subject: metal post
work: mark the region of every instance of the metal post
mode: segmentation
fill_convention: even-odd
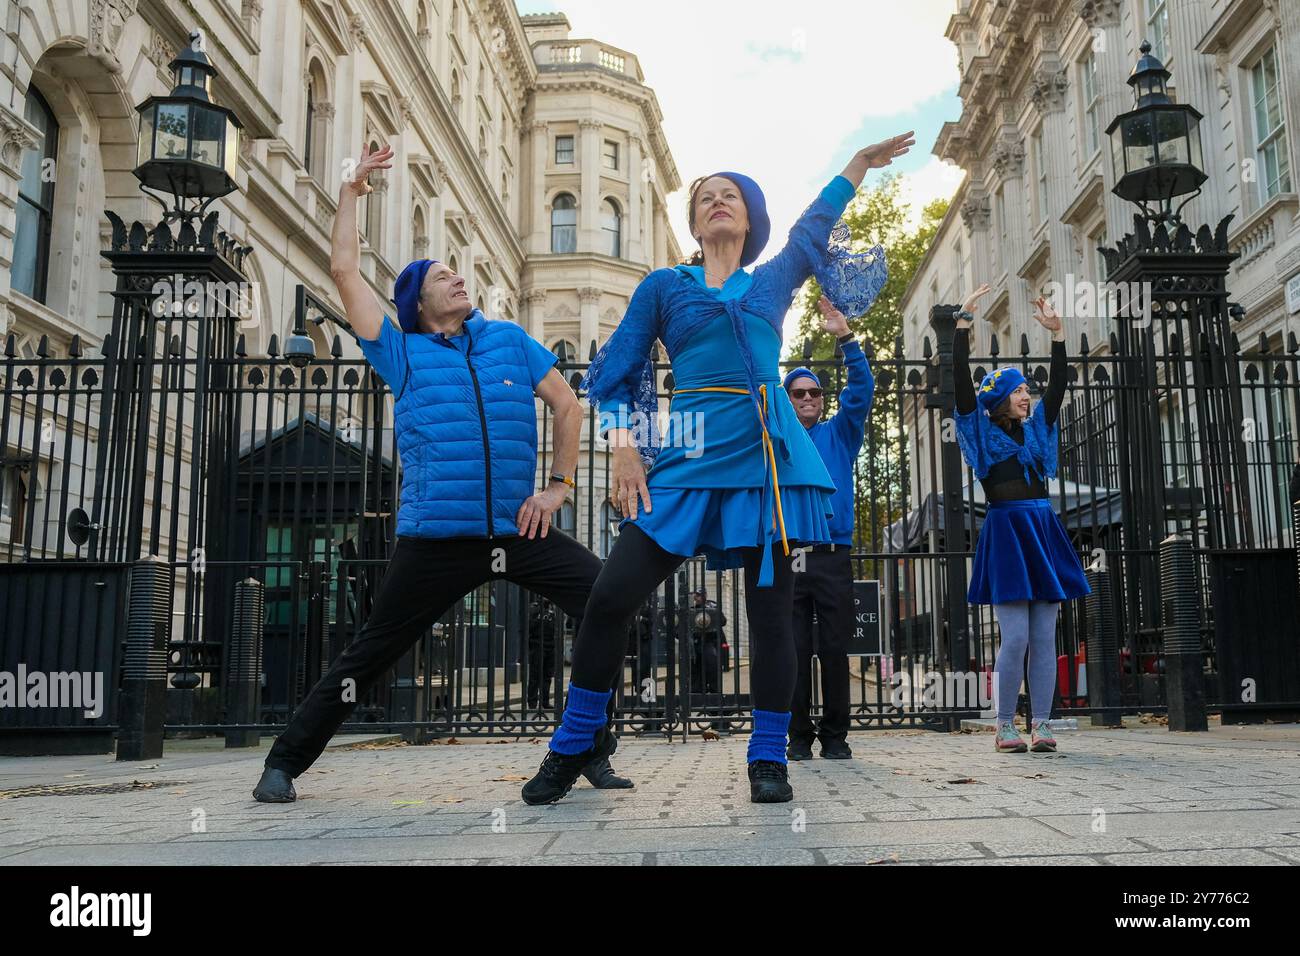
[[[229,722],[235,724],[259,723],[261,668],[264,618],[264,584],[250,577],[237,583],[235,588],[232,630],[229,644],[227,716]],[[259,746],[261,733],[255,730],[230,730],[225,733],[226,748]]]
[[[962,491],[963,467],[960,450],[955,440],[940,441],[941,480],[946,581],[947,669],[953,672],[967,670],[969,657],[966,553],[968,548],[965,538]],[[955,384],[952,365],[952,345],[956,324],[954,316],[957,307],[937,305],[931,309],[930,322],[936,333],[937,386],[926,398],[926,407],[938,407],[943,418],[951,417],[955,408]],[[955,721],[949,721],[950,729],[954,729]]]
[[[1205,709],[1203,671],[1194,549],[1189,538],[1174,533],[1160,543],[1161,590],[1164,613],[1164,654],[1168,711],[1168,730],[1173,731],[1204,731],[1208,729]]]
[[[156,554],[133,562],[130,579],[120,702],[120,726],[116,760],[156,759],[162,756],[166,699],[167,662],[174,572],[170,565]]]
[[[1089,706],[1108,708],[1091,716],[1092,726],[1122,727],[1121,696],[1118,651],[1118,634],[1111,588],[1111,571],[1103,565],[1086,571],[1091,592],[1085,600],[1089,624],[1086,667]]]
[[[1293,524],[1292,528],[1297,562],[1297,583],[1300,587],[1300,463],[1299,461],[1293,471],[1289,489],[1289,496],[1292,503],[1292,514]]]

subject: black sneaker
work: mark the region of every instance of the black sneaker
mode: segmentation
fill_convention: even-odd
[[[825,759],[852,759],[852,752],[847,742],[838,740],[823,743],[820,752],[820,756]]]
[[[787,759],[791,761],[799,761],[811,759],[812,755],[811,747],[810,743],[799,741],[791,741],[787,748]]]
[[[751,785],[751,803],[770,803],[787,802],[793,799],[793,791],[788,782],[786,765],[775,761],[758,760],[748,763],[748,774]]]
[[[606,726],[598,732],[592,747],[575,755],[564,755],[549,750],[534,777],[523,786],[521,794],[523,801],[530,805],[550,804],[562,799],[574,785],[578,777],[589,764],[612,755],[617,750],[617,739]]]
[[[630,779],[619,776],[614,772],[607,757],[603,757],[593,761],[582,770],[582,774],[595,789],[626,789],[634,787],[634,783]]]

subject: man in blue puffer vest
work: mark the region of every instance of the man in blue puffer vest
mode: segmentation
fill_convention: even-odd
[[[367,624],[301,704],[269,752],[254,798],[265,803],[296,800],[292,781],[312,764],[367,690],[402,657],[428,628],[478,585],[491,580],[509,580],[553,602],[571,616],[581,616],[602,563],[594,554],[550,524],[574,483],[583,413],[572,389],[553,365],[559,360],[515,323],[488,319],[471,306],[463,279],[442,263],[418,259],[403,270],[394,287],[400,330],[388,321],[359,270],[356,200],[370,192],[369,173],[390,167],[390,146],[371,153],[365,148],[352,178],[343,184],[332,234],[331,273],[364,355],[394,394],[394,428],[403,471],[396,545]],[[537,454],[535,395],[548,405],[554,416],[554,469],[544,490],[534,494]],[[615,776],[605,757],[582,767],[590,783],[601,788],[631,787],[631,782]]]
[[[820,738],[822,758],[845,759],[853,756],[846,740],[850,722],[850,682],[846,646],[854,625],[853,571],[850,556],[855,524],[853,465],[863,442],[865,422],[873,400],[874,380],[866,355],[850,330],[846,319],[823,295],[819,303],[826,331],[836,336],[842,350],[848,381],[840,395],[836,415],[821,422],[824,405],[822,385],[814,372],[806,368],[794,369],[783,381],[798,416],[818,450],[837,490],[832,498],[831,543],[806,550],[804,572],[795,575],[793,614],[798,670],[790,724],[789,760],[810,759],[812,738]],[[814,611],[817,619],[817,655],[820,663],[823,711],[819,726],[810,719],[812,636]]]

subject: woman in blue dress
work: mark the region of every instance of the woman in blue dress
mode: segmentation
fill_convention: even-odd
[[[953,346],[956,436],[964,457],[984,489],[988,509],[978,539],[968,594],[970,604],[992,604],[1002,636],[995,664],[997,725],[994,743],[998,752],[1025,752],[1028,748],[1013,724],[1013,713],[1026,672],[1026,653],[1031,704],[1031,747],[1036,752],[1054,751],[1057,746],[1049,727],[1057,669],[1056,621],[1061,602],[1089,594],[1090,589],[1081,563],[1050,501],[1045,482],[1057,472],[1058,417],[1066,386],[1066,357],[1063,322],[1043,296],[1035,300],[1035,319],[1052,334],[1049,380],[1043,399],[1031,410],[1029,387],[1022,372],[1008,365],[985,374],[977,391],[969,367],[969,328],[977,300],[990,289],[984,284],[973,292],[958,314]]]
[[[606,728],[606,704],[623,662],[627,624],[650,593],[687,558],[703,553],[709,568],[743,568],[750,637],[753,727],[748,754],[752,801],[777,802],[793,798],[785,770],[786,733],[797,671],[792,630],[793,573],[788,558],[792,544],[829,543],[828,518],[834,485],[783,390],[779,368],[782,321],[806,278],[815,274],[831,301],[846,315],[862,315],[885,281],[883,252],[850,253],[846,228],[833,229],[868,169],[886,167],[914,143],[910,132],[860,150],[799,218],[781,252],[750,272],[741,268],[756,261],[771,232],[762,191],[751,178],[732,171],[697,179],[689,190],[688,221],[701,250],[685,265],[653,271],[637,286],[621,323],[593,362],[584,383],[613,451],[611,498],[624,516],[620,533],[592,592],[576,638],[566,710],[538,772],[522,789],[530,805],[560,800],[595,754],[613,754],[618,742]],[[651,347],[657,338],[666,345],[676,384],[663,442],[658,434]]]

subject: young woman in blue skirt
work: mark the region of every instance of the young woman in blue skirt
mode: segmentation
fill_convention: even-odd
[[[762,190],[750,177],[730,171],[700,178],[689,189],[688,224],[701,249],[688,264],[653,271],[640,283],[618,328],[595,358],[584,383],[612,449],[611,498],[624,517],[618,538],[595,584],[577,635],[565,712],[538,773],[522,788],[528,804],[552,803],[567,794],[583,765],[617,747],[603,716],[611,687],[622,667],[628,622],[647,596],[688,557],[703,554],[710,569],[743,568],[750,641],[750,686],[754,719],[747,757],[752,801],[779,802],[793,798],[786,774],[786,738],[797,671],[792,625],[793,579],[790,545],[830,542],[828,518],[834,485],[780,383],[781,322],[805,279],[815,275],[832,302],[847,315],[863,315],[886,279],[882,249],[856,254],[847,249],[847,230],[834,228],[868,169],[887,166],[915,142],[909,132],[859,151],[797,220],[782,251],[750,272],[742,268],[758,259],[771,231]],[[662,443],[658,439],[655,382],[649,355],[656,338],[665,345],[676,378],[669,421]]]
[[[1025,752],[1027,748],[1012,720],[1028,661],[1028,683],[1032,707],[1031,746],[1035,752],[1054,751],[1057,745],[1048,726],[1056,677],[1056,621],[1061,602],[1090,593],[1084,570],[1051,503],[1045,482],[1057,474],[1058,416],[1066,385],[1066,357],[1063,321],[1041,295],[1035,302],[1035,319],[1052,334],[1052,347],[1048,387],[1037,407],[1031,407],[1029,388],[1022,372],[1008,365],[986,374],[976,389],[969,367],[969,330],[977,300],[989,290],[987,283],[972,293],[959,314],[952,348],[956,393],[955,430],[964,458],[982,484],[987,503],[986,517],[978,538],[968,594],[969,603],[993,605],[1002,638],[995,665],[997,726],[995,748],[1000,752]]]

